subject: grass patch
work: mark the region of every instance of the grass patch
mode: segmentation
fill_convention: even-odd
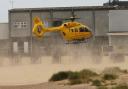
[[[105,86],[101,86],[96,89],[109,89]]]
[[[77,84],[81,84],[82,82],[81,78],[80,77],[80,73],[78,72],[72,72],[71,74],[70,72],[69,78],[68,78],[71,85]]]
[[[106,72],[102,74],[103,73],[99,74],[98,74],[90,70],[86,69],[83,70],[74,72],[70,71],[63,71],[53,74],[53,76],[48,80],[51,81],[58,81],[65,80],[69,80],[69,84],[73,85],[74,84],[83,84],[81,83],[92,84],[94,86],[98,86],[99,88],[100,89],[100,85],[101,87],[105,85],[106,86],[111,85],[115,85],[113,86],[117,85],[115,81],[115,79],[116,79],[120,76],[116,74],[115,75],[113,71],[111,72]],[[121,70],[117,67],[118,68],[114,68],[114,70],[118,71]],[[104,88],[102,89],[106,89],[108,88]],[[117,88],[112,88],[115,89]],[[125,72],[127,72],[126,70]]]
[[[118,76],[113,74],[104,74],[103,79],[106,80],[114,80],[118,78]]]
[[[80,79],[80,73],[78,72],[74,72],[70,73],[70,74],[68,79],[73,80]]]
[[[118,85],[118,86],[111,88],[114,89],[128,89],[128,85]]]
[[[85,69],[81,71],[80,72],[80,76],[82,79],[86,79],[92,77],[99,75],[98,74],[90,70],[86,69]]]
[[[49,81],[58,81],[68,79],[70,74],[73,72],[69,71],[64,71],[66,72],[63,71],[61,72],[60,72],[53,74],[53,75],[50,79]]]
[[[75,79],[73,80],[68,80],[70,81],[70,85],[81,84],[83,83],[81,79]]]
[[[85,69],[83,70],[82,70],[78,72],[65,71],[64,73],[64,71],[53,74],[53,75],[50,79],[49,81],[59,81],[67,79],[69,80],[70,84],[76,84],[85,83],[89,82],[92,78],[93,77],[98,75],[98,74],[90,70],[86,69]]]
[[[92,83],[93,86],[101,86],[101,81],[99,80],[93,80]]]

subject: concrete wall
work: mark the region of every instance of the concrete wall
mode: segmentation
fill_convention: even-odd
[[[6,56],[7,58],[8,54],[10,48],[9,43],[9,32],[8,23],[0,23],[0,59],[2,56]]]
[[[53,14],[53,18],[69,18],[73,15],[71,15],[71,11],[54,11]]]
[[[10,39],[9,38],[9,32],[8,23],[0,23],[0,40]]]
[[[111,42],[110,41],[111,45],[115,46],[120,45],[124,45],[125,48],[128,43],[128,35],[111,35],[110,38],[109,42],[110,40]]]
[[[98,36],[107,36],[107,34],[109,30],[109,22],[108,11],[95,11],[95,35]]]
[[[128,30],[128,10],[110,10],[109,13],[109,32],[114,32],[109,35],[109,45],[114,47],[114,51],[118,53],[118,52],[121,53],[125,53],[125,52],[127,53],[128,48],[127,43],[128,45],[128,34],[126,33]],[[117,33],[113,33],[115,32],[119,32]]]
[[[109,13],[109,31],[112,32],[117,32],[128,31],[128,10],[110,10]]]
[[[113,49],[111,53],[115,53],[126,54],[127,56],[128,52],[128,44],[127,46],[128,42],[128,35],[113,35],[109,36],[109,45],[113,47]],[[121,60],[123,60],[122,57]]]
[[[14,37],[26,37],[30,36],[31,31],[30,26],[30,16],[29,12],[20,12],[16,13],[10,13],[10,19],[11,33],[10,31],[11,35],[9,36]],[[24,23],[27,25],[25,27],[21,27],[23,26],[20,24]]]

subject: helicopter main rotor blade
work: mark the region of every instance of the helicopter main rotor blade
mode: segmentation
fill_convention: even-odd
[[[69,18],[49,18],[46,20],[50,22],[57,21],[62,21],[69,20],[73,21],[77,19],[81,19],[77,17],[73,17],[73,16]]]

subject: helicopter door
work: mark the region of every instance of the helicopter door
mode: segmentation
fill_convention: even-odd
[[[79,29],[77,28],[74,29],[75,35],[76,37],[79,33]]]

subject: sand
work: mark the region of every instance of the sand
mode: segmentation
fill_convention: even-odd
[[[4,60],[3,59],[3,64],[0,68],[0,86],[4,86],[4,85],[8,86],[17,85],[22,85],[37,84],[41,83],[48,82],[48,81],[53,74],[59,71],[64,71],[69,70],[74,71],[78,71],[86,68],[98,72],[102,71],[104,68],[109,67],[113,67],[117,66],[123,69],[127,69],[128,67],[127,62],[128,64],[128,61],[127,60],[120,62],[115,63],[111,61],[111,60],[106,57],[105,57],[99,62],[95,62],[92,60],[88,58],[86,59],[82,59],[78,61],[79,60],[74,60],[69,57],[65,57],[70,59],[68,60],[63,60],[66,58],[63,58],[61,63],[52,63],[52,59],[50,57],[46,57],[46,61],[45,58],[41,59],[41,61],[39,63],[35,64],[31,64],[30,59],[24,57],[20,63],[15,65],[10,64],[8,59]],[[8,66],[7,64],[8,62]]]

